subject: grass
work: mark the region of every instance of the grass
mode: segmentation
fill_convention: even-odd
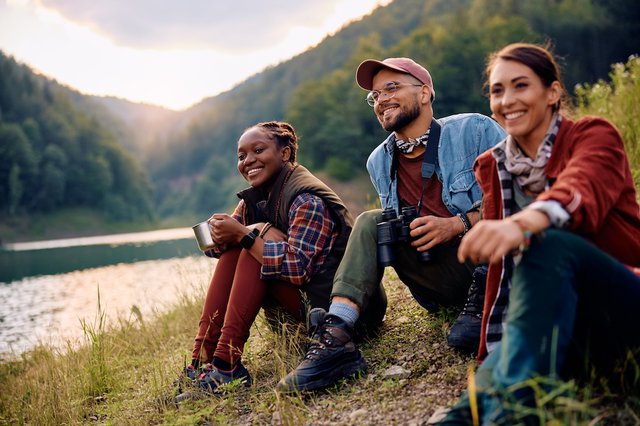
[[[250,388],[232,384],[223,395],[185,403],[178,406],[173,403],[173,382],[189,356],[201,308],[202,298],[182,295],[172,311],[146,318],[133,306],[130,318],[118,318],[117,325],[109,328],[99,303],[95,321],[82,324],[86,340],[85,345],[77,349],[57,350],[41,346],[17,360],[0,363],[0,424],[22,424],[45,425],[94,423],[112,425],[171,424],[176,425],[223,424],[327,425],[332,424],[424,424],[437,408],[452,405],[467,385],[467,374],[475,365],[473,358],[451,351],[446,344],[446,333],[455,313],[445,312],[435,315],[426,312],[416,304],[394,273],[388,272],[384,278],[389,297],[387,316],[380,337],[363,344],[361,348],[370,365],[368,374],[361,378],[344,381],[324,392],[302,395],[280,395],[273,391],[278,380],[299,362],[303,340],[299,328],[283,328],[274,334],[261,315],[254,326],[243,360],[255,381]],[[638,421],[640,405],[638,398],[599,394],[592,388],[581,388],[571,382],[552,387],[553,392],[540,391],[540,406],[547,424],[633,424]],[[412,371],[408,378],[384,379],[383,372],[394,364]],[[202,282],[192,284],[201,289]]]

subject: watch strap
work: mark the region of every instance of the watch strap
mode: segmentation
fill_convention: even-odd
[[[251,248],[255,242],[255,240],[258,235],[260,231],[258,228],[254,228],[254,229],[243,237],[240,242],[240,245],[242,248],[247,250]]]

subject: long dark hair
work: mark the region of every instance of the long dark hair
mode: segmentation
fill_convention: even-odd
[[[289,147],[291,152],[289,160],[292,164],[296,164],[296,155],[298,147],[298,139],[295,133],[294,127],[285,122],[276,121],[260,122],[251,127],[255,127],[263,129],[268,132],[271,136],[278,144],[280,148]]]
[[[550,87],[554,81],[558,81],[561,86],[561,96],[557,103],[553,107],[555,112],[567,108],[567,92],[561,78],[560,68],[552,53],[548,47],[527,43],[514,43],[506,46],[499,50],[488,55],[486,63],[485,73],[486,77],[485,84],[486,88],[488,85],[488,81],[491,71],[497,60],[509,60],[518,62],[530,68],[541,80],[545,87]]]

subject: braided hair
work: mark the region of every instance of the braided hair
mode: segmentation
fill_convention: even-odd
[[[252,127],[254,127],[263,129],[271,135],[271,138],[275,140],[281,148],[289,147],[291,152],[289,160],[294,165],[296,161],[296,155],[298,147],[297,138],[293,126],[285,122],[276,121],[260,122]]]

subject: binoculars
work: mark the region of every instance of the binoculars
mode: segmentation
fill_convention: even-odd
[[[415,206],[403,207],[399,217],[394,208],[388,208],[383,210],[381,219],[377,224],[377,250],[378,264],[383,267],[392,265],[395,260],[395,248],[396,244],[409,242],[411,241],[409,224],[417,217],[417,210]],[[431,254],[427,251],[420,252],[416,251],[419,261],[427,263],[432,259]]]

